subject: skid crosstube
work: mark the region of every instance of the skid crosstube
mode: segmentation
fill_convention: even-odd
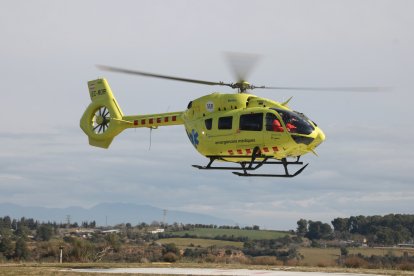
[[[241,156],[227,155],[207,156],[211,161],[205,166],[195,165],[191,165],[194,167],[199,169],[208,170],[238,170],[244,172],[233,172],[233,174],[240,176],[246,176],[253,177],[251,176],[264,177],[285,177],[289,178],[294,177],[300,174],[309,164],[303,165],[303,162],[299,161],[300,157],[297,157],[297,161],[289,161],[285,158],[280,159],[282,160],[275,159],[269,156],[261,155],[259,148],[255,148],[251,156]],[[253,171],[259,168],[264,165],[282,165],[284,168],[285,174],[264,174],[248,173],[248,171]],[[227,160],[230,159],[235,159],[234,163],[240,164],[240,167],[228,166],[212,166],[213,162],[217,160]],[[302,167],[294,173],[290,174],[288,169],[288,165],[302,165]],[[251,158],[251,161],[244,161],[238,162],[237,159],[241,160],[247,158]],[[257,158],[263,159],[260,161],[256,161]],[[276,161],[268,161],[271,160],[278,160]]]
[[[253,174],[245,172],[243,173],[238,172],[234,172],[232,173],[239,176],[248,177],[254,177],[252,176],[261,177],[280,177],[291,178],[296,176],[300,174],[309,164],[307,164],[303,166],[297,171],[293,174],[288,174],[290,173],[284,174]],[[300,163],[302,163],[301,161]]]

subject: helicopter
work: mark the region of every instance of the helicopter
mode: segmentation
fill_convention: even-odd
[[[90,145],[103,148],[108,148],[115,137],[124,130],[128,128],[148,128],[153,129],[165,126],[184,125],[188,137],[191,143],[198,152],[210,160],[206,166],[193,165],[196,169],[205,170],[228,170],[237,176],[248,177],[254,176],[265,177],[294,177],[300,174],[308,165],[303,163],[300,159],[303,155],[310,153],[316,154],[315,150],[326,138],[325,134],[317,124],[302,113],[289,108],[288,104],[291,98],[283,102],[279,102],[252,94],[248,91],[256,89],[328,90],[362,90],[367,89],[355,87],[339,88],[287,87],[255,86],[246,81],[244,76],[239,75],[236,83],[215,82],[157,74],[114,67],[98,65],[99,69],[114,72],[214,86],[226,86],[237,90],[237,93],[226,94],[215,92],[190,101],[184,111],[142,115],[124,115],[106,79],[100,78],[87,82],[91,101],[80,120],[80,127],[88,137]],[[255,171],[265,165],[283,167],[284,173],[256,173]],[[288,170],[290,165],[299,165],[299,169],[292,173]],[[228,162],[224,166],[218,165],[216,161]]]

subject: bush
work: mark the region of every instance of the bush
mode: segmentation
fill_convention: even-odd
[[[180,255],[180,251],[178,247],[173,243],[167,243],[169,244],[165,244],[164,247],[163,252],[166,253],[170,252],[175,254],[176,255]]]
[[[167,262],[175,262],[179,259],[177,255],[175,253],[171,252],[167,252],[167,253],[163,255],[163,260]]]
[[[207,255],[208,255],[208,250],[204,248],[193,248],[195,249],[186,248],[183,254],[184,257],[192,259],[199,258],[201,258]]]
[[[62,244],[57,241],[48,241],[46,242],[37,242],[35,247],[33,248],[32,252],[33,258],[37,261],[44,261],[51,262],[55,261],[59,259],[60,251],[59,247]]]
[[[257,256],[259,257],[255,257],[251,258],[252,264],[255,265],[281,265],[283,264],[282,261],[278,260],[276,257],[272,256]]]
[[[350,268],[358,268],[367,267],[368,263],[367,261],[362,258],[358,256],[353,255],[346,258],[344,262],[345,267]]]
[[[398,269],[408,271],[414,271],[414,263],[411,263],[406,262],[399,264],[397,267]]]
[[[348,256],[349,252],[348,248],[346,247],[341,247],[340,250],[341,256]]]
[[[96,246],[90,242],[82,239],[76,238],[72,238],[71,243],[68,249],[68,256],[70,261],[85,262],[87,262],[93,260],[97,250]]]

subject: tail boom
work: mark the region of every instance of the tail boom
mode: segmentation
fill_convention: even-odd
[[[124,116],[113,94],[109,85],[105,79],[97,79],[88,82],[88,86],[91,100],[91,102],[85,111],[80,121],[80,126],[89,139],[89,144],[93,146],[105,148],[109,147],[114,137],[127,128],[141,128],[139,127],[155,128],[161,126],[181,125],[183,122],[182,118],[183,112],[176,112],[142,115]]]
[[[160,126],[164,126],[181,125],[183,124],[182,116],[184,112],[172,112],[168,113],[153,114],[145,115],[140,115],[126,116],[122,118],[129,123],[131,128],[141,128],[139,127],[155,128]]]

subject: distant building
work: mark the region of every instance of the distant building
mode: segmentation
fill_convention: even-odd
[[[414,243],[402,243],[397,245],[399,246],[397,247],[407,247],[414,248]]]
[[[101,233],[106,234],[116,233],[120,233],[120,230],[116,229],[112,229],[110,230],[106,230],[101,232]]]
[[[158,229],[152,230],[149,232],[153,234],[162,233],[166,230],[165,229],[159,228]]]

